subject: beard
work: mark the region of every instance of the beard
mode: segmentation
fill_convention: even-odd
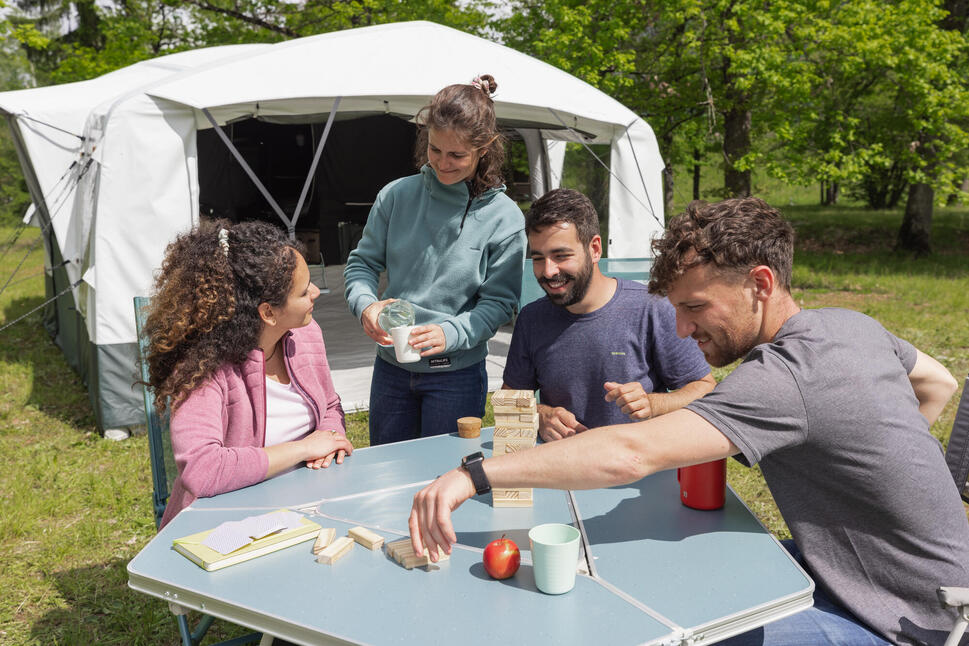
[[[746,357],[757,344],[756,334],[745,335],[736,333],[721,327],[715,335],[710,335],[706,347],[700,348],[708,364],[714,367],[724,367],[739,359]],[[700,341],[697,337],[704,338],[705,335],[693,334],[694,340]]]
[[[540,284],[551,302],[559,306],[566,307],[576,304],[583,300],[589,289],[593,273],[593,264],[587,254],[586,263],[579,273],[575,275],[560,271],[556,276],[550,279],[542,277],[537,280]],[[548,291],[551,284],[562,284],[563,282],[569,286],[564,292],[552,294]]]

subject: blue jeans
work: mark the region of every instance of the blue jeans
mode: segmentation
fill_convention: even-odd
[[[813,607],[751,631],[720,642],[724,646],[817,646],[821,644],[836,646],[890,646],[890,643],[872,631],[848,610],[839,605],[822,591],[815,587]],[[802,556],[793,540],[786,540],[781,543],[805,570]]]
[[[484,417],[487,388],[487,377],[484,360],[474,365],[454,371],[421,373],[408,371],[376,357],[371,386],[369,419],[370,431],[370,442],[372,446],[437,435],[457,432],[457,418],[467,416]]]

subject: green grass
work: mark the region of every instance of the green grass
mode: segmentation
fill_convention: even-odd
[[[116,444],[99,438],[84,389],[40,324],[38,312],[0,334],[0,501],[0,551],[4,556],[0,579],[0,644],[178,644],[176,625],[162,602],[127,589],[125,566],[154,535],[147,442],[143,435]],[[969,367],[969,209],[942,209],[936,215],[934,237],[938,252],[918,260],[890,252],[901,217],[899,212],[872,212],[857,208],[818,209],[796,201],[792,207],[777,201],[796,227],[799,238],[795,262],[794,295],[804,307],[842,306],[866,312],[944,363],[961,382]],[[0,299],[0,326],[44,301],[41,252],[34,252]],[[770,530],[783,537],[788,533],[757,470],[730,464],[729,482]],[[31,228],[0,262],[1,286],[39,232]],[[349,435],[356,446],[367,445],[367,415],[349,415]],[[944,440],[953,422],[955,397],[932,432]],[[209,642],[242,632],[218,621]],[[12,229],[0,227],[0,241],[7,240]],[[714,371],[721,378],[729,369]]]

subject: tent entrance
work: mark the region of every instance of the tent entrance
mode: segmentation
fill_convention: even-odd
[[[413,124],[391,115],[375,115],[333,122],[307,197],[296,222],[296,236],[306,245],[309,264],[343,265],[349,253],[358,242],[376,194],[389,181],[415,172],[413,157],[416,129]],[[286,214],[292,217],[326,123],[271,123],[251,118],[225,125],[222,129]],[[225,218],[234,222],[261,220],[286,228],[214,130],[199,130],[197,140],[200,214],[205,217]]]

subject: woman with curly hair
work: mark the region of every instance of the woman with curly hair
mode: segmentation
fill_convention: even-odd
[[[220,221],[205,224],[179,237],[168,246],[144,329],[149,341],[147,357],[149,380],[160,413],[167,405],[171,411],[171,437],[178,473],[162,522],[162,527],[193,500],[245,487],[305,464],[311,468],[324,468],[353,451],[345,436],[344,413],[330,375],[321,330],[312,318],[313,305],[320,292],[310,280],[308,267],[296,245],[272,225],[256,222],[236,224]]]
[[[378,344],[370,395],[370,443],[375,445],[456,431],[458,417],[484,415],[487,386],[485,362],[488,341],[512,316],[520,297],[525,241],[523,212],[505,193],[501,173],[505,144],[497,126],[492,95],[498,87],[493,77],[484,74],[469,84],[451,85],[441,90],[417,116],[419,135],[415,152],[421,172],[391,182],[380,191],[370,212],[361,241],[349,257],[344,274],[348,307]],[[380,310],[398,298],[414,304],[417,326],[408,343],[420,352],[420,362],[397,363],[388,333],[377,323]],[[387,289],[378,296],[378,278],[386,270]]]

